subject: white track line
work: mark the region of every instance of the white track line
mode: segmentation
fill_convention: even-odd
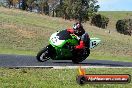
[[[56,69],[76,69],[80,67],[80,66],[16,66],[12,67],[8,67],[11,68],[43,68]],[[83,68],[132,68],[132,67],[115,67],[101,66],[81,66]]]

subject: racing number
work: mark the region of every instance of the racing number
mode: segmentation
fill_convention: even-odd
[[[58,39],[58,37],[54,37],[51,39],[53,43],[56,43]]]
[[[93,41],[92,44],[92,46],[96,46],[96,41]]]

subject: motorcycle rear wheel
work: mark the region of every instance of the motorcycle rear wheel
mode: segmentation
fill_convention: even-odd
[[[76,57],[72,59],[72,61],[74,64],[78,64],[84,60],[87,58],[85,58]]]
[[[90,49],[88,48],[87,48],[84,50],[85,51],[79,54],[75,53],[74,57],[75,55],[75,57],[72,58],[72,62],[76,64],[77,64],[83,61],[88,57],[90,53]],[[83,54],[82,55],[82,53],[83,53]]]

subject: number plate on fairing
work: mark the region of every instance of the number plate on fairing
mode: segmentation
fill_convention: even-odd
[[[99,38],[90,38],[90,49],[91,49],[98,45],[101,41]]]
[[[52,45],[59,46],[62,44],[64,44],[62,43],[66,40],[59,40],[59,36],[57,36],[58,31],[57,33],[56,31],[56,33],[52,34],[50,38],[50,41]]]

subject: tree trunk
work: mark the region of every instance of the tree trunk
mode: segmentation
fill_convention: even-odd
[[[42,4],[41,8],[41,12],[43,15],[44,11],[44,8]]]
[[[53,8],[53,15],[52,16],[54,17],[55,12]]]
[[[18,1],[19,7],[19,9],[21,9],[20,2],[20,0]]]
[[[26,10],[26,1],[24,0],[22,0],[22,10]]]

